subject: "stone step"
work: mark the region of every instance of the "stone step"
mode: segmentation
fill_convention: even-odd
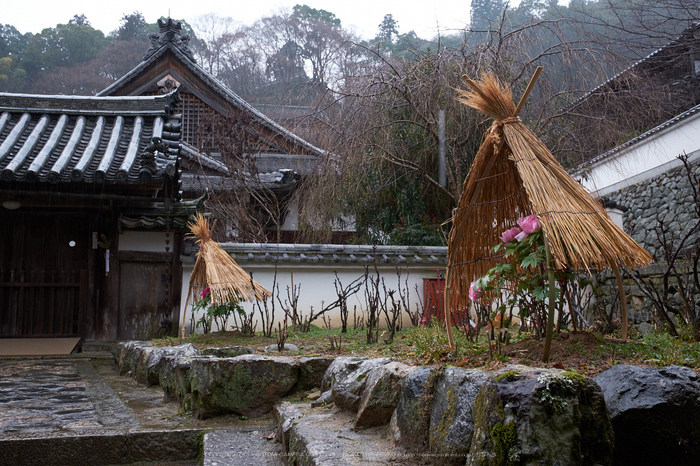
[[[205,434],[203,442],[203,466],[226,466],[230,465],[243,466],[283,466],[282,455],[282,447],[279,442],[275,442],[273,437],[275,425],[258,426],[212,430]]]
[[[313,408],[307,403],[295,403],[283,402],[276,406],[273,413],[277,422],[277,438],[284,449],[284,457],[288,460],[287,464],[317,466],[394,465],[414,466],[430,464],[428,456],[410,452],[393,444],[393,430],[388,425],[369,428],[354,428],[355,417],[349,412],[341,410],[333,405],[322,406]]]
[[[22,438],[0,438],[0,464],[14,465],[79,466],[124,465],[136,463],[173,462],[180,464],[191,464],[198,458],[203,429],[170,430],[125,432],[108,431],[97,433],[80,432],[69,436],[49,436]]]
[[[101,342],[93,340],[86,340],[82,342],[82,352],[86,353],[89,352],[91,353],[96,352],[104,352],[113,353],[116,346],[116,342]]]

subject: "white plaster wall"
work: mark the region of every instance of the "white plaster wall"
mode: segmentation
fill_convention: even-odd
[[[322,302],[327,305],[337,299],[334,284],[335,278],[333,265],[325,267],[310,264],[291,267],[278,266],[276,271],[280,297],[283,303],[287,297],[287,287],[292,288],[292,273],[295,286],[301,285],[297,310],[307,316],[312,305],[315,312],[322,308]],[[435,267],[431,269],[418,267],[404,266],[401,269],[401,288],[405,290],[407,277],[412,311],[420,308],[419,303],[425,302],[423,294],[423,278],[437,278]],[[274,263],[261,263],[243,267],[247,272],[252,274],[255,280],[272,291],[275,274]],[[354,280],[364,274],[364,267],[340,267],[335,266],[342,284],[346,287]],[[385,281],[387,289],[395,290],[399,287],[396,265],[377,267]],[[353,308],[357,306],[358,317],[364,305],[364,288],[348,299],[349,312],[348,325],[352,326],[353,316]],[[183,273],[182,306],[185,306],[193,264],[183,264]],[[332,328],[341,328],[339,309],[335,309],[326,314],[331,320]],[[285,315],[275,297],[275,322],[281,322]],[[191,306],[187,305],[186,332],[190,330]],[[403,327],[411,326],[409,315],[403,314]],[[260,316],[256,308],[254,321],[258,321],[257,331],[261,331]],[[253,309],[253,304],[246,302],[242,304],[248,314]],[[313,323],[321,328],[324,324],[320,317]],[[385,326],[384,317],[380,318],[380,326]],[[380,284],[380,296],[384,295]],[[416,293],[416,284],[421,298]],[[198,314],[194,320],[200,319]]]
[[[279,227],[283,231],[297,231],[299,223],[299,210],[298,199],[295,193],[294,198],[289,202],[287,212],[284,223]],[[354,217],[343,217],[342,222],[336,222],[332,227],[333,231],[351,232],[355,231],[355,221]]]
[[[614,208],[606,208],[606,212],[616,225],[622,229],[624,229],[623,222],[623,213],[621,210]]]
[[[166,246],[170,246],[170,251],[172,251],[172,233],[168,239],[165,232],[125,231],[119,235],[119,251],[126,251],[151,252],[166,252]],[[170,239],[170,244],[165,242]]]
[[[287,208],[287,212],[284,223],[279,227],[283,231],[295,231],[298,229],[299,213],[298,199],[296,193],[290,201]]]
[[[668,170],[681,164],[676,158],[682,153],[691,154],[700,149],[700,114],[696,114],[632,146],[621,151],[617,154],[591,166],[587,179],[580,179],[581,183],[592,192],[596,192],[600,195],[604,195]]]

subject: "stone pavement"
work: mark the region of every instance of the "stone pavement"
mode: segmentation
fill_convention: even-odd
[[[122,465],[149,461],[164,466],[192,466],[201,464],[203,449],[205,465],[259,465],[282,466],[279,456],[280,446],[267,438],[273,429],[271,417],[259,420],[258,425],[247,425],[237,417],[223,417],[201,422],[180,412],[176,402],[164,403],[161,388],[138,385],[132,378],[119,376],[112,353],[83,353],[66,357],[21,358],[0,358],[0,465],[69,465],[73,466]]]
[[[17,359],[0,361],[0,436],[5,437],[21,438],[38,434],[60,434],[98,432],[109,428],[128,429],[138,425],[133,415],[113,393],[104,380],[87,359],[62,360],[58,359]]]

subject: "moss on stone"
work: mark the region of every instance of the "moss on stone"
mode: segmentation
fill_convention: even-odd
[[[357,376],[356,381],[362,381],[367,375],[366,373],[362,373]]]
[[[566,377],[573,380],[577,382],[581,385],[585,385],[585,378],[584,376],[573,371],[565,371],[560,374],[560,375],[564,377]]]
[[[514,422],[504,423],[499,422],[495,424],[491,431],[491,438],[495,447],[496,457],[494,463],[495,465],[504,466],[514,464],[519,457],[517,446],[517,430]]]
[[[499,382],[506,379],[515,379],[519,373],[519,371],[513,370],[509,371],[506,371],[494,377],[494,381]]]
[[[433,429],[431,429],[430,444],[433,445],[439,445],[444,444],[449,429],[453,422],[456,414],[457,396],[454,386],[450,386],[445,393],[446,404],[438,425]]]

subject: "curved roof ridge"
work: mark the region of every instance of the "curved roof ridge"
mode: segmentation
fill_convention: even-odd
[[[122,87],[169,50],[193,72],[206,82],[228,102],[234,106],[250,113],[258,122],[291,140],[295,143],[309,151],[321,155],[326,155],[326,151],[315,146],[279,124],[265,115],[234,92],[198,64],[193,58],[186,54],[172,41],[165,41],[156,49],[146,56],[142,62],[115,82],[97,94],[97,96],[105,96],[114,92]]]
[[[614,75],[599,85],[587,92],[570,105],[569,108],[573,108],[592,95],[617,80],[622,76],[661,52],[673,46],[678,45],[687,34],[700,28],[700,22],[693,22],[690,26],[685,29],[674,39],[662,46],[657,48],[646,56],[636,61],[632,64]]]

